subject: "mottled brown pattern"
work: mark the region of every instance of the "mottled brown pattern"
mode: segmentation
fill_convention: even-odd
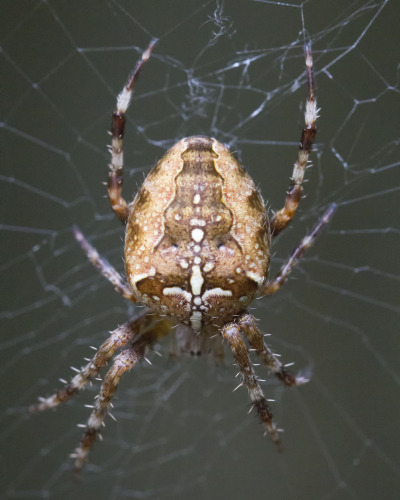
[[[160,313],[166,311],[182,323],[190,324],[191,314],[197,309],[193,303],[194,297],[191,286],[191,277],[196,258],[203,281],[199,295],[203,295],[207,290],[218,289],[225,291],[225,295],[207,294],[202,313],[202,326],[212,323],[222,324],[234,315],[240,313],[255,296],[267,277],[269,258],[269,227],[263,202],[253,182],[227,148],[214,139],[201,136],[185,138],[167,152],[150,174],[133,202],[127,227],[126,248],[125,254],[127,274],[137,299]],[[186,305],[181,296],[165,296],[162,291],[166,288],[177,287],[191,294],[190,306]],[[204,235],[199,242],[194,241],[192,230],[198,228]],[[201,248],[195,252],[196,245]]]

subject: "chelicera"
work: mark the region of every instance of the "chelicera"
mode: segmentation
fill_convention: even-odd
[[[280,447],[279,432],[251,361],[247,344],[270,370],[288,387],[307,382],[304,377],[291,375],[267,344],[254,318],[246,309],[254,299],[275,293],[283,284],[296,263],[334,213],[335,205],[330,206],[309,235],[304,238],[275,278],[268,281],[271,240],[287,227],[293,217],[301,198],[303,178],[316,131],[317,107],[315,99],[311,50],[305,47],[308,91],[305,113],[305,124],[284,207],[269,220],[263,200],[252,179],[226,147],[213,138],[202,136],[185,137],[169,150],[148,175],[132,203],[127,203],[121,194],[123,171],[123,139],[125,127],[125,114],[130,103],[134,85],[143,66],[150,56],[155,44],[153,40],[142,56],[119,96],[112,121],[111,161],[108,184],[108,193],[114,212],[126,227],[125,256],[127,281],[96,251],[79,230],[75,228],[75,236],[89,259],[126,299],[148,306],[146,311],[114,330],[92,359],[58,392],[41,400],[32,410],[45,410],[67,400],[96,376],[118,349],[122,348],[105,376],[99,393],[95,400],[81,443],[73,454],[76,472],[81,469],[100,430],[121,376],[132,368],[163,337],[173,330],[179,351],[197,354],[204,352],[220,353],[223,341],[230,346],[253,405],[273,442]]]

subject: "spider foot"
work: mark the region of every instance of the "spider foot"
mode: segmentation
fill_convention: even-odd
[[[280,452],[282,449],[281,441],[279,435],[280,429],[277,428],[273,420],[272,414],[270,409],[265,399],[263,398],[253,403],[261,420],[265,426],[266,432],[272,440],[277,447]]]
[[[88,428],[86,431],[81,443],[75,450],[74,452],[70,454],[70,458],[74,459],[74,464],[73,468],[75,477],[79,475],[87,459],[89,451],[95,440],[98,433],[98,430],[94,428]]]
[[[311,367],[308,367],[296,373],[295,382],[297,386],[300,385],[307,383],[311,380],[312,375],[312,371]]]
[[[48,397],[38,397],[39,402],[28,407],[30,413],[34,413],[42,411],[53,408],[57,406],[61,403],[66,401],[74,394],[80,389],[81,383],[78,384],[78,379],[83,378],[81,377],[76,376],[60,390]]]
[[[311,378],[311,371],[303,370],[299,372],[295,375],[293,375],[286,370],[285,367],[281,366],[280,370],[275,372],[276,377],[284,383],[284,385],[290,387],[302,385],[309,382]]]
[[[28,411],[31,413],[34,413],[42,411],[57,406],[58,403],[56,398],[56,394],[53,395],[47,398],[41,397],[38,398],[39,402],[35,404],[33,404],[28,407]]]

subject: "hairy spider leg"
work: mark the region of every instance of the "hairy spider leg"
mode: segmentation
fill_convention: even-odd
[[[299,261],[302,255],[313,243],[316,238],[325,226],[328,224],[337,208],[337,203],[332,203],[325,212],[309,235],[303,238],[299,246],[294,251],[286,263],[281,269],[276,278],[270,281],[266,284],[261,292],[261,296],[267,295],[271,295],[280,289],[285,282],[294,267]]]
[[[138,361],[144,357],[148,349],[152,347],[156,341],[165,336],[170,331],[171,325],[168,320],[161,320],[152,324],[144,333],[140,332],[140,336],[135,340],[131,341],[131,345],[123,350],[114,360],[112,365],[105,376],[99,393],[95,398],[93,409],[86,426],[86,430],[80,444],[70,456],[75,459],[74,466],[74,471],[77,475],[82,468],[87,458],[90,449],[103,425],[106,414],[110,414],[108,410],[113,396],[117,388],[123,374],[131,369]],[[138,331],[137,326],[134,322],[125,324],[128,330],[131,329],[130,339],[134,337]],[[155,315],[148,313],[145,318],[154,320]]]
[[[159,325],[161,333],[165,330],[160,323],[165,323],[165,319],[162,320],[152,313],[147,312],[141,315],[133,321],[127,322],[111,332],[109,337],[97,350],[95,355],[88,362],[85,366],[81,368],[75,376],[58,391],[52,395],[46,398],[41,397],[38,404],[33,405],[28,409],[32,412],[42,411],[48,409],[53,408],[59,404],[67,401],[77,392],[84,389],[87,383],[94,379],[114,354],[117,349],[123,347],[137,335],[150,327],[154,328],[154,324]]]
[[[89,242],[81,231],[74,225],[73,231],[76,239],[90,261],[114,287],[117,292],[118,292],[124,297],[136,303],[136,299],[133,294],[130,287],[121,275],[107,260],[100,256],[98,252]]]
[[[73,453],[69,456],[74,459],[74,471],[76,474],[80,472],[86,460],[90,449],[93,444],[100,429],[103,424],[108,407],[119,383],[121,376],[132,368],[136,362],[144,356],[146,344],[142,341],[123,350],[115,359],[112,366],[104,378],[100,393],[96,397],[92,413],[88,420],[85,433],[80,444]]]
[[[118,218],[125,224],[129,214],[129,205],[121,195],[123,176],[123,141],[125,126],[125,114],[130,104],[133,93],[133,87],[145,63],[149,58],[155,45],[157,40],[153,39],[146,50],[142,54],[126,84],[117,98],[117,105],[112,117],[112,130],[111,128],[112,141],[110,149],[111,157],[110,170],[108,180],[108,192],[111,204],[114,211]]]
[[[288,190],[284,207],[275,213],[270,222],[271,233],[272,237],[276,237],[281,231],[285,229],[292,219],[296,211],[300,201],[302,193],[302,183],[309,156],[316,133],[316,122],[318,115],[317,105],[314,93],[313,62],[310,45],[306,45],[305,50],[308,87],[308,97],[306,102],[305,117],[305,125],[303,129],[297,159],[294,165],[292,174],[291,183]]]
[[[255,317],[244,313],[237,322],[242,332],[245,334],[249,341],[251,347],[262,360],[272,373],[282,382],[288,387],[302,384],[308,382],[308,379],[303,376],[298,376],[296,377],[289,373],[285,366],[280,361],[277,356],[264,341],[264,337],[257,325]]]
[[[273,416],[266,399],[261,388],[252,363],[250,359],[248,349],[243,340],[239,325],[235,323],[229,323],[223,327],[221,332],[224,339],[228,341],[242,376],[243,384],[247,387],[252,404],[256,409],[260,419],[266,427],[266,430],[275,444],[280,448],[280,444],[279,431],[273,421]]]

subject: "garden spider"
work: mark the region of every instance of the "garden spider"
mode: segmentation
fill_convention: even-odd
[[[268,281],[271,238],[275,238],[291,221],[301,198],[303,178],[316,130],[317,108],[315,101],[311,49],[305,46],[308,87],[304,126],[299,149],[284,207],[268,220],[264,203],[252,180],[225,146],[210,137],[196,136],[182,139],[169,150],[148,175],[132,203],[128,204],[121,196],[123,169],[123,141],[126,111],[130,103],[134,85],[143,66],[150,56],[156,42],[154,39],[142,56],[119,96],[112,121],[111,161],[108,184],[108,193],[114,212],[126,227],[125,258],[128,283],[90,244],[79,230],[75,228],[75,236],[89,259],[126,299],[149,307],[144,313],[114,330],[89,362],[58,392],[40,401],[32,410],[45,410],[66,401],[96,376],[118,349],[123,348],[106,374],[90,415],[82,441],[73,454],[76,472],[81,469],[100,429],[121,376],[132,368],[163,337],[174,327],[179,350],[199,354],[203,352],[220,352],[222,342],[226,341],[230,346],[253,405],[272,440],[279,447],[279,430],[274,423],[271,411],[259,383],[243,337],[270,370],[288,387],[307,382],[304,377],[291,375],[267,345],[254,317],[245,312],[255,298],[275,293],[283,285],[292,269],[334,213],[335,205],[331,205],[309,235],[304,238],[275,279]]]

